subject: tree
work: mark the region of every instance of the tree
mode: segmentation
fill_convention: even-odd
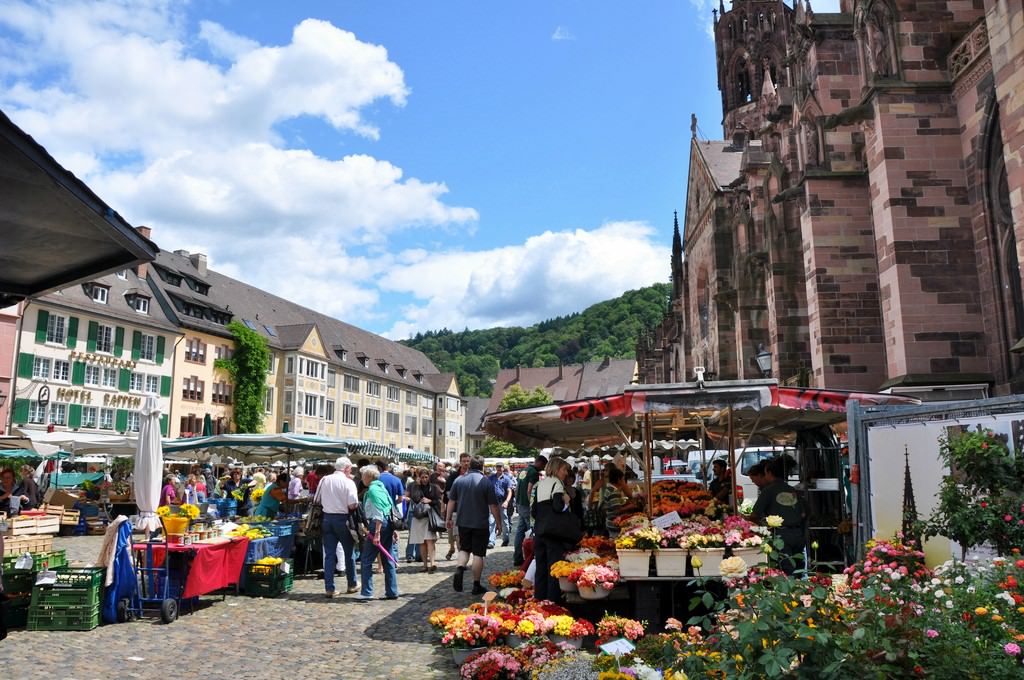
[[[239,433],[257,433],[261,431],[265,410],[266,377],[270,363],[270,353],[265,339],[259,334],[238,321],[232,321],[227,327],[234,337],[236,347],[233,356],[229,359],[216,359],[215,367],[226,371],[234,384],[234,413],[235,431]]]
[[[493,437],[487,437],[484,443],[478,452],[482,457],[489,458],[507,458],[518,457],[521,449],[513,444]]]
[[[501,400],[499,407],[499,411],[504,411],[535,406],[547,405],[553,403],[553,397],[542,386],[538,386],[533,390],[529,392],[525,391],[519,384],[515,384],[507,390]]]

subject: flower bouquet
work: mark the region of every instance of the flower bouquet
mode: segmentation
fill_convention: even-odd
[[[466,680],[517,680],[526,670],[529,664],[526,658],[520,651],[506,647],[496,647],[471,654],[462,665],[460,669],[460,677]]]
[[[577,570],[570,576],[570,580],[575,582],[581,598],[591,600],[602,599],[608,596],[619,580],[619,572],[599,563],[585,566]]]
[[[250,498],[254,505],[259,503],[263,496],[266,489],[256,486],[250,493]]]
[[[568,645],[575,649],[579,649],[582,645],[582,638],[587,635],[594,635],[594,625],[584,619],[576,619],[568,615],[558,615],[548,620],[551,625],[550,637],[554,643]]]
[[[497,589],[510,588],[517,588],[521,586],[526,572],[519,570],[509,571],[490,575],[488,579],[489,584]]]
[[[435,610],[429,615],[428,622],[439,634],[443,634],[452,620],[457,616],[464,615],[464,611],[458,608],[448,607]]]
[[[622,577],[645,577],[649,574],[650,557],[651,553],[659,548],[662,535],[658,529],[650,526],[637,526],[626,531],[615,540],[616,548]]]
[[[597,536],[583,538],[580,543],[581,550],[585,550],[596,554],[600,556],[611,556],[615,554],[615,544],[613,539]]]
[[[580,568],[579,564],[563,560],[556,562],[550,566],[549,571],[552,578],[558,579],[560,587],[563,592],[576,592],[577,589],[575,584],[569,577]]]
[[[452,649],[454,663],[461,666],[472,651],[478,650],[494,644],[501,633],[501,625],[500,620],[489,615],[475,614],[462,614],[454,617],[449,621],[441,640],[442,645]]]
[[[609,640],[620,637],[633,641],[643,637],[646,624],[642,622],[631,619],[606,614],[598,623],[596,629],[596,633],[599,638],[598,645],[603,644]]]

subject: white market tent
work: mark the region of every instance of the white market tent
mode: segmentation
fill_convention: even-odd
[[[59,431],[49,432],[24,428],[17,431],[22,435],[30,439],[36,450],[44,457],[51,456],[61,449],[78,455],[134,456],[137,448],[137,437],[70,431]]]

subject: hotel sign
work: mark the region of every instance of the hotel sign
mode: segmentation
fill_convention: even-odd
[[[56,397],[57,401],[90,405],[94,403],[94,394],[91,390],[76,388],[62,388],[56,389]],[[114,394],[104,393],[102,400],[102,406],[126,409],[137,409],[141,407],[142,397],[120,394]],[[96,397],[95,403],[100,403],[100,399]]]

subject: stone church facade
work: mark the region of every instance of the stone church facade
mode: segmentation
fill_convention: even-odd
[[[1024,14],[1019,0],[841,0],[840,13],[818,14],[800,0],[792,8],[773,0],[737,0],[715,11],[714,31],[725,140],[700,140],[694,118],[683,224],[676,223],[672,256],[673,293],[664,322],[642,334],[636,349],[642,383],[690,380],[697,365],[719,380],[762,377],[755,356],[770,352],[772,376],[793,383],[853,390],[926,389],[930,386],[970,386],[996,394],[1024,391],[1024,297],[1020,273],[1024,244]]]

